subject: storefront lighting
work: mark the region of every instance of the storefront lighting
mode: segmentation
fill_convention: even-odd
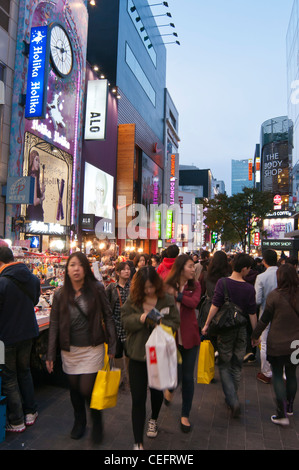
[[[105,243],[101,243],[99,246],[100,251],[101,250],[104,250],[106,247]]]
[[[121,95],[117,94],[116,98],[119,99],[121,99]]]
[[[138,250],[138,253],[142,253],[143,251],[142,247],[141,249],[140,247]]]
[[[105,79],[105,75],[101,74],[100,78],[103,79]]]
[[[116,93],[117,91],[116,87],[115,89],[114,87],[112,90],[112,93]]]
[[[93,70],[97,72],[98,70],[99,72],[99,68],[96,64],[93,68]]]
[[[92,241],[87,241],[86,243],[86,247],[88,247],[92,246]]]
[[[96,5],[95,0],[90,0],[90,4],[91,6],[95,6]]]

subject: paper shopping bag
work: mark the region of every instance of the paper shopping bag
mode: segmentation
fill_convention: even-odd
[[[214,348],[210,340],[205,340],[201,342],[200,347],[198,360],[197,377],[197,383],[205,384],[209,384],[214,377],[215,367],[215,363]]]
[[[119,369],[110,368],[108,360],[102,370],[98,371],[93,390],[91,399],[90,408],[101,410],[114,407],[116,406],[119,386],[120,382],[121,374],[121,370]]]
[[[158,390],[174,389],[177,385],[177,352],[176,343],[173,335],[165,331],[162,327],[158,325],[154,329],[149,338],[146,344],[146,357],[149,387]]]

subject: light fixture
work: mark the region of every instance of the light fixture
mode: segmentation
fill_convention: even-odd
[[[96,64],[93,68],[93,70],[97,72],[98,70],[99,72],[99,68]]]
[[[147,36],[145,36],[144,39],[145,43],[148,39],[149,41],[149,37]]]
[[[105,79],[105,75],[101,74],[100,78],[103,79]]]
[[[179,41],[176,41],[172,42],[164,43],[165,45],[168,44],[175,44],[180,45],[180,42]]]
[[[151,6],[155,6],[164,5],[166,7],[168,7],[168,3],[164,1],[161,3],[149,5],[147,6],[153,7]]]
[[[152,15],[152,17],[157,18],[155,17],[167,16],[171,18],[172,16],[170,12],[165,13],[167,14],[156,15]]]
[[[175,24],[173,23],[168,23],[170,24],[165,24],[161,25],[151,26],[146,29],[149,29],[164,27],[169,27],[169,26],[173,28],[175,28]],[[145,29],[143,26],[141,29],[140,27],[140,31],[143,32]]]
[[[133,14],[134,11],[136,11],[136,7],[134,6],[130,8],[130,10]]]
[[[141,20],[141,18],[139,17],[137,17],[135,18],[136,22],[140,22]]]
[[[96,4],[95,5],[95,0],[90,0],[90,5],[95,6]]]
[[[162,36],[160,37],[167,36],[173,36],[178,37],[178,34],[174,32],[174,33],[165,34],[157,35],[156,34],[156,38],[158,35],[159,37]]]

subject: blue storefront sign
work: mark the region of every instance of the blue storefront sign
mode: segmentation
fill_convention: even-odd
[[[27,80],[26,104],[25,109],[25,118],[32,119],[44,118],[46,109],[47,86],[49,63],[48,30],[48,26],[32,27],[31,32],[29,58]]]
[[[33,204],[34,196],[35,178],[31,176],[27,177],[8,177],[7,182],[6,199],[6,203],[11,204]]]

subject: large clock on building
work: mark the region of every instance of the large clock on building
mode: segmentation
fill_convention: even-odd
[[[70,39],[67,33],[63,27],[59,24],[56,23],[52,25],[50,35],[50,55],[52,64],[55,70],[60,76],[65,77],[71,73],[73,65],[73,53]]]

